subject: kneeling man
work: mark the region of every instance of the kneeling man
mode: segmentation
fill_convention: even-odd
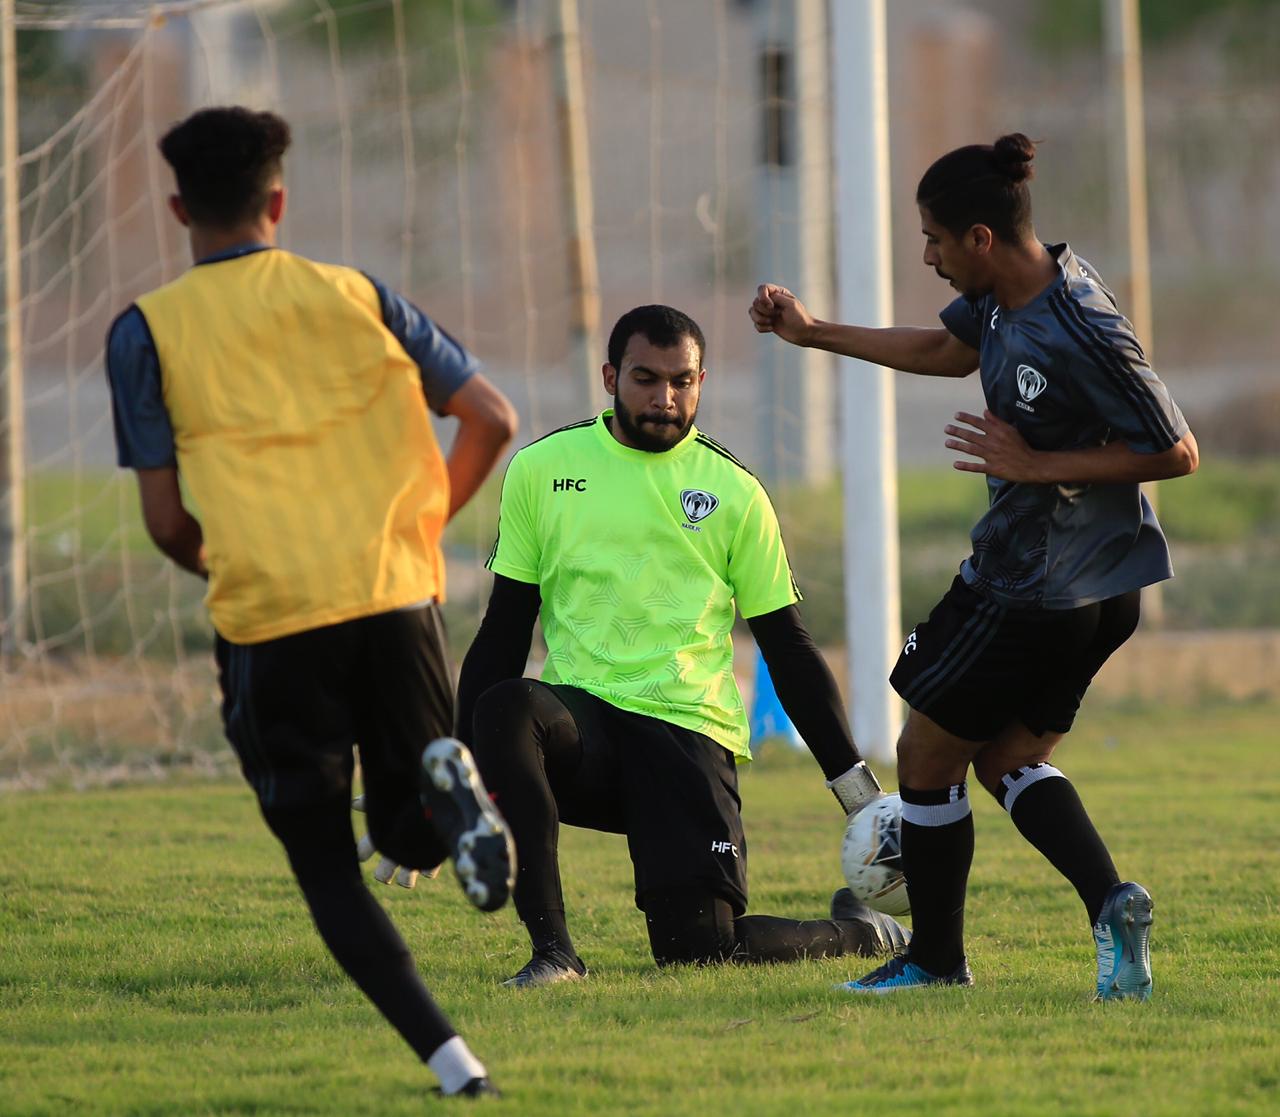
[[[731,668],[735,607],[746,618],[770,668],[780,699],[813,753],[845,812],[851,813],[882,793],[854,746],[835,681],[799,617],[795,588],[774,510],[761,484],[733,455],[694,426],[703,378],[704,337],[694,321],[668,306],[645,306],[626,313],[612,331],[602,377],[615,406],[555,432],[515,454],[504,481],[497,543],[487,565],[496,577],[486,615],[463,665],[459,689],[459,735],[472,744],[484,778],[512,829],[519,857],[514,904],[532,939],[533,957],[507,984],[528,987],[585,975],[567,928],[557,857],[559,823],[626,835],[634,867],[636,904],[644,912],[657,964],[784,961],[849,953],[876,955],[905,947],[907,933],[894,921],[843,896],[833,919],[803,921],[745,914],[747,903],[746,847],[735,766],[749,759],[747,717]],[[541,681],[521,678],[538,614],[549,653]]]

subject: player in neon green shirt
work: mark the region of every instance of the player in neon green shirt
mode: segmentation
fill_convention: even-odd
[[[532,940],[533,958],[507,984],[526,987],[585,975],[567,928],[556,853],[559,822],[627,835],[635,873],[636,904],[645,912],[657,962],[781,961],[854,952],[870,955],[905,945],[906,932],[890,918],[852,904],[837,919],[802,921],[744,914],[747,904],[746,853],[735,764],[749,758],[746,714],[733,677],[731,634],[736,608],[749,621],[784,703],[847,813],[881,793],[854,746],[834,680],[799,618],[796,590],[773,508],[761,484],[734,456],[694,426],[703,378],[704,337],[695,322],[673,308],[648,305],[625,314],[612,331],[603,378],[615,407],[550,434],[515,454],[504,481],[497,543],[487,565],[496,577],[488,611],[461,671],[458,734],[473,745],[481,771],[515,834],[519,866],[514,902]],[[538,615],[549,651],[541,681],[521,678]]]

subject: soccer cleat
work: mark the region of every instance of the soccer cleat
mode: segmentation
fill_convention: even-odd
[[[1153,987],[1149,954],[1149,938],[1153,906],[1151,895],[1140,885],[1130,881],[1114,885],[1107,895],[1097,921],[1092,928],[1097,952],[1097,979],[1096,1000],[1149,1000]]]
[[[568,960],[563,955],[535,952],[528,963],[514,975],[502,982],[503,987],[516,988],[533,988],[568,981],[577,981],[586,978],[588,971],[580,959]]]
[[[911,938],[911,932],[890,916],[875,910],[856,897],[848,887],[842,887],[834,893],[831,900],[830,919],[841,921],[858,921],[868,929],[868,948],[863,952],[870,956],[887,953],[896,954],[905,952]]]
[[[840,990],[853,993],[888,994],[902,989],[932,986],[957,986],[968,987],[974,984],[973,977],[966,961],[962,961],[957,969],[945,976],[931,974],[912,962],[907,954],[898,954],[883,965],[860,979],[844,983],[835,987]]]
[[[505,903],[513,886],[516,867],[515,847],[507,825],[488,795],[469,750],[458,739],[442,738],[431,743],[423,753],[420,796],[424,811],[449,849],[457,877],[469,901],[482,911],[495,911]]]
[[[500,1098],[502,1094],[488,1077],[476,1077],[470,1079],[463,1087],[451,1094],[445,1094],[440,1086],[432,1088],[433,1093],[441,1097]]]

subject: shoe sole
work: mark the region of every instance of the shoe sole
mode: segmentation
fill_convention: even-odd
[[[1149,952],[1149,938],[1153,917],[1154,904],[1149,894],[1140,887],[1123,897],[1118,922],[1113,917],[1112,928],[1118,928],[1119,964],[1107,978],[1100,982],[1097,1001],[1125,1000],[1149,1001],[1153,988]]]
[[[451,738],[442,738],[431,743],[423,752],[421,795],[423,805],[433,816],[456,820],[454,825],[445,835],[457,878],[468,900],[482,911],[495,911],[505,904],[513,885],[516,865],[514,844],[507,825],[492,803],[470,752],[461,742]]]
[[[517,989],[531,989],[566,982],[585,980],[587,973],[580,974],[575,971],[565,971],[552,976],[545,976],[521,980],[520,975],[516,975],[501,982],[502,987]]]

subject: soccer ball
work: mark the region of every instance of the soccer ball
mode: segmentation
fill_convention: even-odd
[[[910,908],[901,862],[901,821],[902,801],[898,794],[889,794],[881,797],[859,811],[850,819],[842,842],[841,859],[843,874],[853,894],[869,906],[886,914],[897,916],[909,914]]]

